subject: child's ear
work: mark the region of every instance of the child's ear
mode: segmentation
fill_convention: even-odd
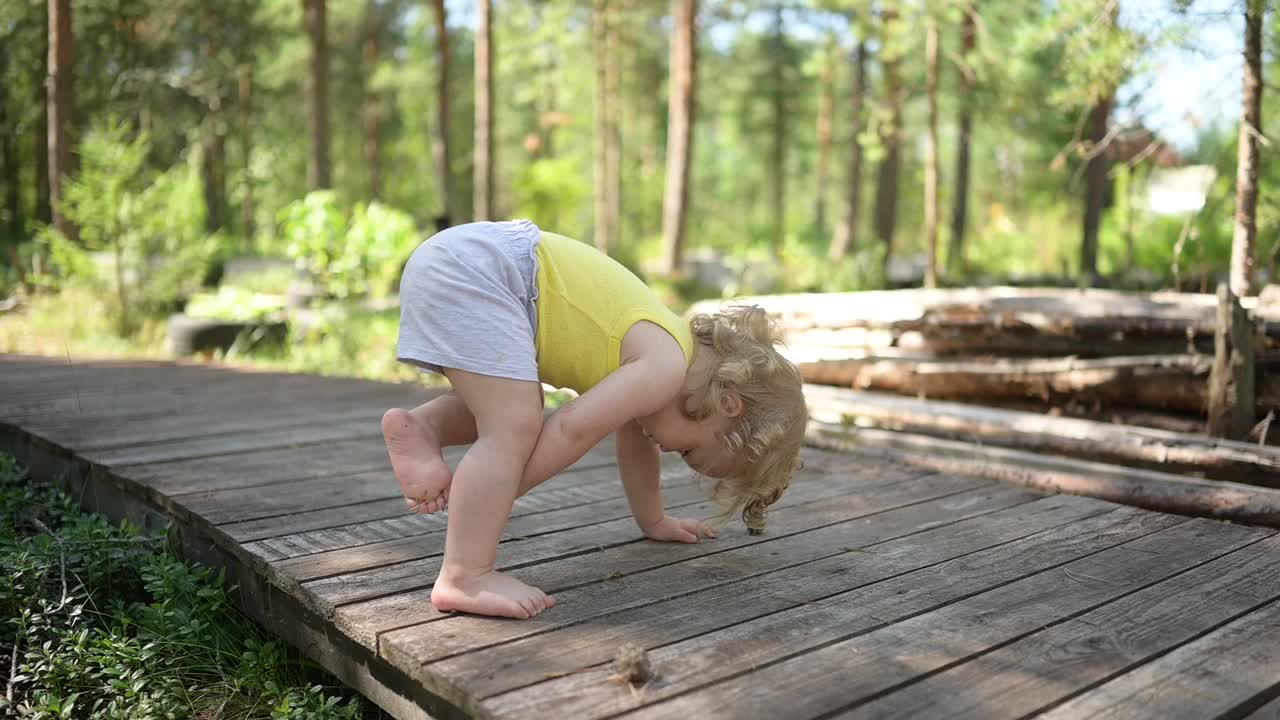
[[[741,398],[736,392],[723,392],[720,397],[720,408],[722,413],[727,417],[738,417],[743,412],[743,403]]]

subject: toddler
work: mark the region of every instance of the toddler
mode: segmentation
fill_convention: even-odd
[[[660,488],[660,452],[678,452],[692,470],[715,479],[714,494],[727,501],[726,515],[739,512],[753,532],[764,528],[766,508],[780,498],[798,461],[806,417],[798,370],[777,352],[775,330],[762,309],[751,305],[681,321],[635,274],[589,245],[540,229],[529,221],[475,223],[447,229],[421,244],[402,272],[398,360],[447,376],[452,391],[410,411],[390,409],[381,421],[389,456],[408,503],[417,512],[449,511],[443,563],[430,597],[437,609],[527,619],[554,605],[552,596],[494,570],[499,539],[515,499],[579,459],[598,442],[615,432],[619,472],[635,522],[649,539],[692,543],[715,534],[707,523],[665,515]],[[580,396],[544,419],[542,383],[577,391]],[[442,447],[472,444],[452,473],[442,457]]]

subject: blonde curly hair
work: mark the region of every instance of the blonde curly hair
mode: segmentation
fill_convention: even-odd
[[[745,462],[742,471],[733,476],[716,481],[711,494],[726,503],[725,518],[739,512],[746,526],[755,533],[765,529],[767,508],[780,498],[800,465],[799,455],[804,436],[807,414],[800,375],[795,365],[781,355],[778,348],[784,344],[779,329],[762,308],[754,305],[730,305],[713,314],[697,314],[689,319],[694,341],[711,349],[718,358],[705,386],[691,393],[687,407],[700,420],[720,410],[724,396],[731,392],[741,400],[741,412],[734,420],[734,427],[723,436],[727,447]]]

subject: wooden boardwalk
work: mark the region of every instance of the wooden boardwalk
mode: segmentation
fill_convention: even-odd
[[[1280,536],[1276,531],[1154,513],[1080,497],[1048,496],[979,479],[923,473],[886,460],[814,451],[761,537],[731,525],[717,540],[682,546],[643,541],[629,518],[609,447],[601,447],[517,505],[498,559],[501,567],[558,595],[558,607],[529,622],[438,614],[428,600],[442,549],[444,517],[407,515],[380,439],[378,418],[389,405],[409,406],[428,396],[426,390],[370,382],[156,363],[69,363],[65,360],[0,356],[0,446],[100,511],[153,524],[172,520],[187,554],[227,568],[248,611],[398,717],[631,718],[1263,718],[1280,718]],[[636,690],[615,679],[609,661],[625,642],[647,647],[657,678]],[[668,464],[666,501],[687,515],[712,513],[691,477]]]

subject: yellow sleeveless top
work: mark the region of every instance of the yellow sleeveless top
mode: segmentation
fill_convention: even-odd
[[[693,339],[688,323],[669,310],[642,281],[622,265],[593,247],[573,239],[543,231],[537,248],[538,268],[537,332],[536,345],[540,380],[547,384],[584,393],[619,367],[622,338],[637,321],[649,321],[663,328],[677,340],[684,352],[687,364],[693,361]]]

